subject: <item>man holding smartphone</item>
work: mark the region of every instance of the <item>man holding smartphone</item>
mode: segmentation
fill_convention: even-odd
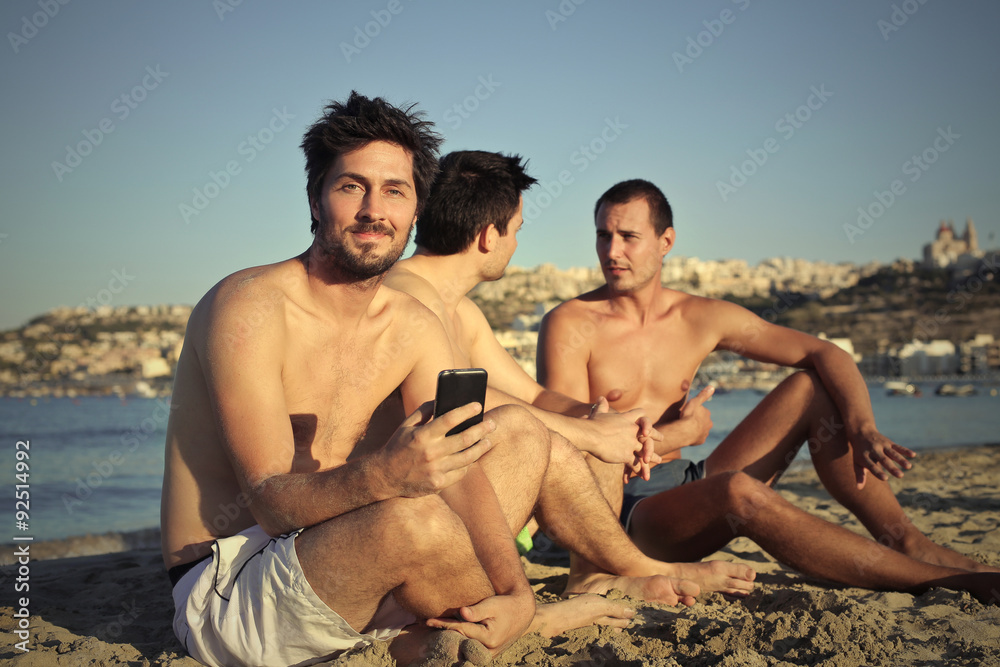
[[[353,93],[345,103],[332,103],[303,138],[314,241],[302,256],[237,272],[213,287],[192,311],[177,372],[166,441],[161,523],[163,558],[173,585],[175,635],[196,659],[210,665],[300,664],[379,640],[392,639],[390,651],[405,664],[433,653],[444,662],[465,659],[483,663],[531,628],[551,633],[572,627],[535,614],[535,598],[521,567],[513,536],[528,520],[538,500],[549,458],[549,432],[523,409],[508,407],[488,412],[482,422],[450,437],[445,433],[482,409],[473,402],[432,420],[432,404],[438,371],[456,366],[449,341],[437,318],[416,300],[382,286],[383,277],[402,252],[437,169],[438,136],[421,114]],[[629,623],[624,605],[609,603],[612,625]]]
[[[482,151],[458,151],[442,157],[441,169],[417,224],[415,255],[396,264],[389,272],[385,285],[412,295],[436,314],[444,328],[457,365],[482,367],[490,373],[486,406],[519,405],[526,409],[552,431],[550,472],[546,476],[546,500],[535,514],[547,534],[572,553],[572,560],[587,562],[586,568],[573,568],[565,593],[604,593],[613,587],[639,598],[656,600],[662,576],[678,577],[697,583],[704,592],[719,591],[739,595],[751,591],[755,572],[746,565],[721,561],[698,563],[669,563],[641,558],[609,507],[579,451],[607,464],[615,464],[626,478],[647,470],[657,434],[640,409],[617,414],[610,412],[603,396],[587,404],[540,386],[511,357],[498,342],[480,309],[465,295],[480,282],[500,279],[517,246],[516,236],[523,223],[521,193],[536,181],[526,174],[520,157]]]

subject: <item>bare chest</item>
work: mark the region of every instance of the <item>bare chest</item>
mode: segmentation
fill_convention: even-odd
[[[312,471],[340,465],[347,460],[372,429],[373,415],[401,383],[406,374],[406,353],[386,345],[365,345],[365,340],[337,344],[302,346],[288,354],[283,372],[286,401],[295,441],[295,460],[293,466],[298,471]]]
[[[675,417],[686,399],[699,364],[709,351],[702,350],[696,341],[682,331],[673,331],[668,325],[639,330],[612,326],[604,330],[592,349],[588,365],[591,399],[616,390],[623,392],[621,398],[612,404],[619,411],[641,407],[654,419]]]

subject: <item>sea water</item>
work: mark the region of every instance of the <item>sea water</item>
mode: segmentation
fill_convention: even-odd
[[[163,457],[169,399],[152,399],[105,397],[0,399],[0,442],[8,472],[5,493],[10,500],[6,533],[0,533],[0,542],[11,544],[13,536],[31,535],[37,540],[135,530],[158,526]],[[934,384],[923,384],[924,397],[888,397],[880,385],[869,385],[879,430],[895,441],[914,450],[1000,442],[1000,396],[990,394],[996,385],[980,385],[978,394],[967,398],[934,396]],[[684,450],[684,457],[696,460],[706,457],[759,402],[763,395],[749,389],[717,395],[707,404],[715,426],[705,444]],[[14,502],[16,441],[29,441],[30,508],[27,531],[19,531],[15,523]],[[809,458],[804,447],[799,458]]]

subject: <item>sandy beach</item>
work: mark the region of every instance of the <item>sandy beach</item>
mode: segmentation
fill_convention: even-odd
[[[841,587],[805,577],[778,564],[749,541],[741,538],[711,557],[748,563],[759,572],[757,589],[745,600],[729,600],[718,594],[703,596],[692,609],[637,603],[638,614],[631,627],[623,631],[594,627],[576,630],[551,640],[533,634],[522,638],[493,663],[499,665],[817,665],[842,667],[858,665],[1000,665],[1000,605],[986,606],[965,594],[935,588],[921,595]],[[155,531],[126,537],[111,535],[32,545],[30,568],[30,593],[13,593],[18,574],[11,547],[0,547],[0,584],[5,592],[1,612],[0,662],[21,667],[51,665],[163,665],[193,667],[198,663],[184,655],[170,628],[172,608],[168,582],[161,565]],[[925,452],[905,479],[892,484],[915,525],[936,540],[980,561],[1000,566],[1000,445]],[[784,496],[808,511],[861,533],[862,527],[824,492],[811,468],[787,474],[779,486]],[[565,566],[523,561],[539,601],[555,599],[566,578]],[[327,665],[390,665],[384,646],[377,645],[343,655]],[[30,625],[29,652],[19,651],[13,597],[29,596]]]

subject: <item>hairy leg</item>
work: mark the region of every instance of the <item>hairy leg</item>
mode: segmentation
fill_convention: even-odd
[[[741,470],[772,486],[792,461],[802,444],[806,441],[818,476],[831,495],[857,517],[879,543],[919,560],[942,566],[977,571],[998,571],[930,541],[909,521],[888,484],[870,476],[863,490],[857,489],[850,446],[839,410],[817,375],[812,372],[798,372],[786,379],[757,406],[708,458],[706,468],[709,474],[733,470]]]
[[[934,586],[969,591],[984,602],[1000,584],[1000,575],[992,573],[970,573],[962,569],[943,567],[917,560],[798,509],[765,484],[741,472],[714,473],[709,478],[688,484],[643,500],[633,511],[630,534],[645,553],[659,559],[681,559],[698,558],[713,552],[737,536],[746,536],[784,564],[805,573],[843,584],[868,588],[920,592]]]
[[[422,619],[453,614],[461,607],[477,603],[493,593],[489,580],[480,567],[464,524],[438,495],[412,499],[401,498],[375,503],[305,530],[296,540],[296,551],[305,576],[319,597],[358,631],[364,631],[387,595],[392,594],[403,608]]]

